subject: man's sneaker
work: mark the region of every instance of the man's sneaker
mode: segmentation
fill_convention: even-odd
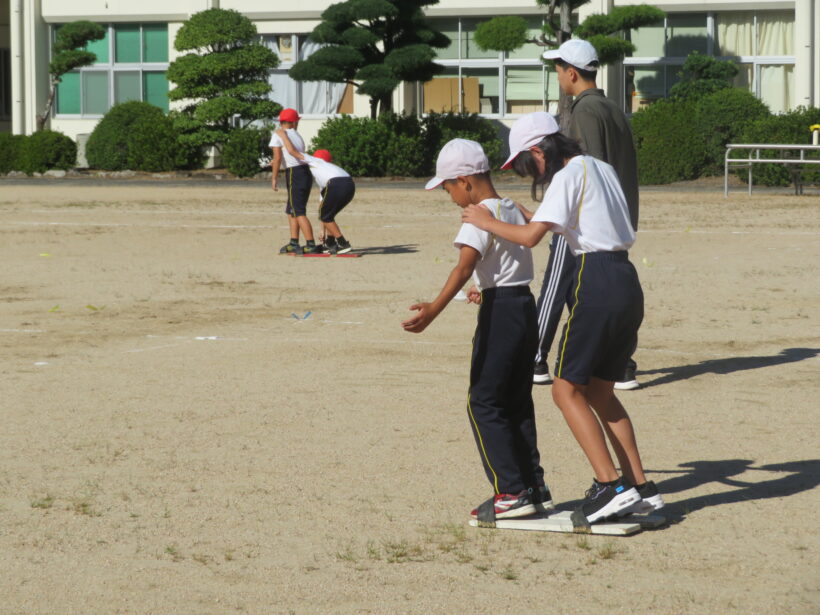
[[[550,375],[548,367],[546,363],[536,363],[534,367],[533,382],[535,384],[551,384],[553,380]]]
[[[665,504],[657,488],[656,484],[652,481],[648,481],[643,484],[635,487],[641,499],[620,513],[621,515],[636,514],[645,514],[663,508]]]
[[[617,390],[634,390],[640,388],[640,385],[636,378],[636,367],[629,364],[625,370],[623,378],[619,381],[615,382],[614,387]]]
[[[595,480],[589,490],[586,491],[584,500],[581,505],[580,509],[589,523],[607,519],[608,517],[617,516],[627,508],[639,501],[640,497],[636,489],[625,478],[619,478],[614,484],[608,485],[602,484]]]
[[[323,253],[334,255],[337,253],[338,248],[336,244],[337,243],[328,244],[326,243],[321,246]]]
[[[342,238],[337,238],[336,242],[338,247],[337,252],[339,254],[343,254],[348,253],[352,250],[352,246],[346,239]]]
[[[279,249],[279,254],[288,254],[301,255],[303,250],[298,244],[288,243]]]
[[[497,519],[513,518],[531,515],[535,513],[536,509],[528,490],[515,494],[499,494],[494,496],[494,505],[495,515]],[[476,519],[478,515],[478,508],[471,510],[471,516]]]
[[[320,254],[324,253],[323,246],[321,245],[316,245],[308,246],[306,245],[303,249],[303,254]]]
[[[540,486],[532,489],[531,496],[535,510],[539,513],[544,513],[555,508],[554,506],[549,488],[545,485]]]

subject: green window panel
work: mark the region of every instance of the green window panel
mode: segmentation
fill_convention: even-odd
[[[141,101],[140,80],[140,75],[139,71],[114,71],[114,100],[115,104],[121,103],[134,100]]]
[[[105,37],[97,41],[91,41],[86,46],[86,50],[94,53],[97,57],[95,64],[107,64],[110,62],[109,45],[109,30],[106,26],[105,31]]]
[[[507,69],[505,82],[506,92],[506,113],[526,113],[543,110],[544,85],[543,78],[543,71],[541,67],[518,67]]]
[[[167,79],[164,72],[146,71],[143,74],[143,100],[162,109],[167,113],[169,109],[168,92],[169,88]]]
[[[443,59],[458,59],[459,55],[459,31],[457,19],[447,19],[443,20],[435,20],[431,22],[433,26],[451,39],[450,45],[444,49],[435,49],[438,58]]]
[[[696,51],[702,54],[706,54],[708,37],[707,28],[707,17],[705,13],[691,13],[693,14],[670,15],[667,24],[667,36],[665,56],[682,57],[688,56],[691,52]]]
[[[469,19],[462,19],[462,35],[464,39],[463,58],[474,59],[484,58],[489,59],[494,59],[499,57],[499,52],[491,50],[484,51],[478,47],[474,40],[474,33],[477,25],[486,19],[479,20]]]
[[[80,72],[71,72],[63,75],[60,82],[57,87],[56,113],[61,114],[81,114],[81,94],[80,90],[81,76]]]
[[[168,62],[168,29],[166,24],[147,24],[143,26],[143,62]]]
[[[507,53],[507,57],[513,59],[536,59],[540,58],[545,48],[534,43],[526,43],[520,48]],[[538,17],[527,18],[528,28],[527,37],[531,39],[538,39],[542,33],[542,19]]]
[[[643,26],[638,29],[630,30],[630,40],[637,48],[631,55],[635,57],[660,57],[664,56],[665,46],[665,37],[664,20],[661,20],[654,24]]]
[[[140,28],[138,25],[114,25],[115,39],[115,63],[138,63],[141,61]]]
[[[88,71],[82,72],[82,86],[83,114],[92,115],[102,115],[106,113],[110,106],[108,84],[108,72]]]

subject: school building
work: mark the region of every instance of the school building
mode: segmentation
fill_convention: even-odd
[[[106,27],[106,37],[90,46],[99,58],[95,64],[63,76],[48,125],[73,137],[89,133],[111,105],[128,100],[144,100],[168,110],[166,68],[176,55],[172,45],[177,31],[188,16],[209,8],[235,9],[252,19],[265,43],[279,55],[281,65],[270,73],[271,98],[304,114],[300,130],[309,140],[328,117],[342,112],[369,117],[368,98],[356,95],[350,85],[320,82],[296,83],[287,76],[288,67],[318,49],[307,37],[330,0],[140,0],[0,0],[0,130],[27,135],[36,129],[36,117],[45,107],[49,87],[48,66],[54,33],[61,24],[81,19],[97,22]],[[813,0],[656,0],[653,4],[668,14],[662,22],[626,34],[638,49],[621,63],[603,69],[598,84],[629,113],[667,94],[687,54],[692,51],[735,60],[742,66],[736,85],[750,89],[777,113],[801,106],[820,106],[820,6]],[[427,14],[452,40],[450,47],[439,52],[438,62],[444,66],[443,74],[427,83],[405,83],[394,92],[394,109],[410,113],[450,110],[472,112],[509,124],[520,114],[547,108],[554,111],[558,92],[555,76],[540,60],[541,48],[533,44],[508,54],[478,50],[472,37],[478,23],[499,14],[524,16],[534,34],[539,33],[544,11],[532,0],[444,0],[427,8]],[[638,0],[592,0],[574,17],[581,21],[590,13],[605,13],[616,7],[642,3]]]

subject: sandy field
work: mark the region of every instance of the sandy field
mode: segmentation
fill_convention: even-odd
[[[467,525],[469,510],[491,494],[469,431],[465,402],[475,306],[455,302],[420,336],[399,327],[411,303],[434,298],[454,263],[459,212],[442,191],[424,192],[420,182],[360,183],[357,198],[338,219],[361,259],[278,257],[287,236],[282,192],[274,194],[265,182],[53,181],[0,182],[0,400],[0,614],[255,614],[352,613],[429,614],[520,612],[630,614],[819,613],[820,609],[818,401],[820,394],[820,197],[769,191],[748,197],[738,189],[725,200],[719,185],[707,190],[648,189],[642,193],[641,230],[632,254],[646,293],[646,313],[637,354],[642,389],[620,395],[634,420],[646,467],[667,500],[668,527],[623,538],[473,529]],[[569,508],[590,484],[592,473],[550,397],[550,387],[535,388],[541,454],[552,494]],[[529,204],[529,189],[522,181],[505,180],[499,191]],[[538,290],[548,251],[546,242],[535,249]]]

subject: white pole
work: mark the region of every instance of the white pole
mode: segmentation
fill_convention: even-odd
[[[10,32],[11,52],[11,92],[12,106],[11,110],[12,122],[12,134],[18,135],[25,134],[24,125],[25,120],[23,98],[24,69],[23,36],[22,22],[23,18],[23,0],[13,0],[13,6],[11,14]]]

